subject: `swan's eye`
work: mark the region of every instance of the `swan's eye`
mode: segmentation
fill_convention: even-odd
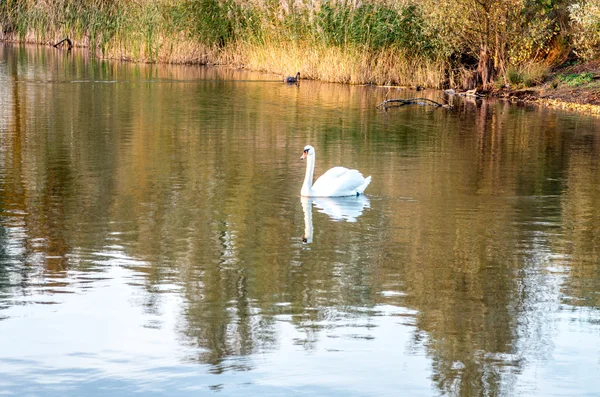
[[[310,151],[307,149],[306,149],[302,152],[307,153]]]

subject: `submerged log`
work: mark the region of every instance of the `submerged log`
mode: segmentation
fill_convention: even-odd
[[[458,94],[461,96],[473,97],[478,98],[482,98],[486,95],[483,95],[477,92],[477,89],[472,89]]]
[[[71,49],[73,46],[71,40],[67,37],[66,37],[57,43],[52,46],[56,48],[57,48],[62,44],[65,42],[67,43],[68,47],[68,49]]]
[[[387,109],[388,104],[392,103],[396,106],[403,106],[407,105],[414,104],[422,106],[427,106],[442,107],[452,109],[452,106],[448,104],[442,104],[427,98],[412,98],[410,99],[387,99],[377,106],[377,108]]]

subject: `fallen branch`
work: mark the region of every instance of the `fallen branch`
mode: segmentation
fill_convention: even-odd
[[[401,106],[413,104],[424,106],[428,106],[441,107],[452,109],[452,106],[447,104],[442,104],[427,98],[414,98],[410,99],[387,99],[377,106],[377,108],[381,108],[385,109],[389,103],[394,103],[398,105],[396,106]]]
[[[57,48],[64,42],[66,42],[68,46],[68,49],[71,49],[73,46],[71,40],[67,37],[66,37],[57,43],[52,46],[56,48]]]
[[[464,96],[478,98],[482,98],[486,96],[477,92],[477,89],[473,89],[457,94],[460,96]]]

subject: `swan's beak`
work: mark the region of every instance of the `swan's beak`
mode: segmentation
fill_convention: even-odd
[[[303,153],[303,154],[300,159],[303,160],[307,157],[308,152],[306,151],[304,152]]]

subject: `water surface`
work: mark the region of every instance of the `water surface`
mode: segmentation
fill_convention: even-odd
[[[139,65],[104,61],[46,48],[0,47],[0,393],[33,396],[96,395],[230,395],[427,396],[450,395],[592,396],[600,392],[600,121],[596,118],[535,107],[443,97],[439,92],[356,87],[304,81],[299,85],[283,85],[277,76],[214,68]],[[317,149],[316,175],[337,164],[357,168],[374,179],[364,198],[300,200],[305,165],[299,158],[307,142]],[[383,112],[374,107],[387,96],[404,98],[424,95],[437,101],[451,100],[455,111],[412,105]]]

